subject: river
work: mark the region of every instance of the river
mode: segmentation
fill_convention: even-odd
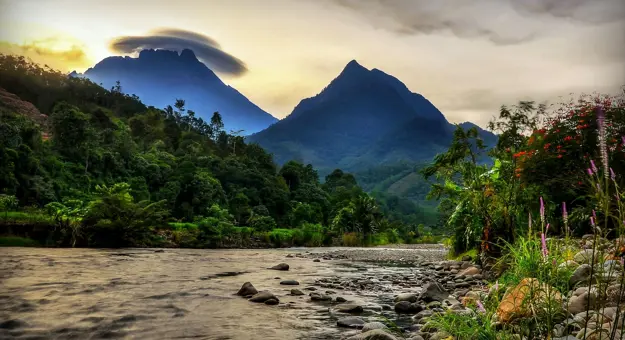
[[[390,267],[350,260],[322,260],[315,262],[310,255],[321,252],[344,251],[337,249],[197,250],[187,249],[130,249],[112,250],[88,249],[0,248],[0,338],[13,339],[281,339],[340,339],[348,330],[336,327],[336,316],[331,313],[332,304],[312,302],[308,296],[290,296],[290,289],[297,288],[308,294],[310,289],[341,288],[330,292],[365,307],[365,315],[393,318],[395,313],[382,311],[383,302],[390,302],[395,293],[419,290],[419,282],[415,280],[419,268]],[[280,305],[274,306],[253,303],[233,294],[248,280],[259,290],[268,290],[280,298]],[[282,262],[290,264],[290,271],[275,271],[266,268]],[[397,249],[400,258],[412,256],[420,250]],[[299,280],[300,286],[282,286],[280,280]],[[354,281],[358,289],[338,286],[339,281],[353,286]],[[377,250],[360,249],[360,254],[370,254]]]

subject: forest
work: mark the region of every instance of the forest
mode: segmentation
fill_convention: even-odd
[[[352,175],[337,169],[321,180],[312,165],[291,161],[278,168],[270,154],[257,145],[246,143],[244,137],[233,131],[225,131],[220,114],[215,112],[209,122],[199,118],[180,98],[166,108],[146,107],[136,95],[124,94],[120,83],[108,90],[86,79],[71,77],[18,56],[0,55],[0,169],[0,219],[4,244],[32,244],[52,246],[143,247],[253,247],[303,245],[357,245],[432,241],[434,237],[425,235],[415,216],[407,218],[410,208],[386,197],[375,198],[363,191]]]

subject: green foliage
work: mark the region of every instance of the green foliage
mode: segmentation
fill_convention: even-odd
[[[38,242],[28,238],[13,236],[0,236],[0,247],[35,247],[42,245]]]
[[[249,243],[279,227],[292,232],[277,231],[273,237],[275,244],[328,245],[344,231],[361,233],[368,239],[376,233],[384,233],[384,242],[402,240],[425,214],[421,214],[412,204],[383,196],[371,196],[364,193],[353,176],[338,169],[330,173],[322,184],[313,165],[290,160],[278,169],[271,155],[256,144],[248,144],[243,137],[225,132],[221,115],[216,111],[208,122],[196,116],[182,98],[162,109],[144,106],[137,97],[123,94],[121,83],[107,90],[85,79],[72,78],[50,69],[41,67],[20,57],[0,55],[0,87],[33,104],[39,111],[34,113],[0,106],[0,194],[16,198],[2,210],[23,210],[25,206],[45,207],[52,221],[52,236],[59,245],[116,247],[129,246],[166,246],[217,247]]]

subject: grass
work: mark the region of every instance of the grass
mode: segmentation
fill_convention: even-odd
[[[42,245],[38,242],[29,238],[20,237],[14,236],[0,236],[0,247],[38,247]]]

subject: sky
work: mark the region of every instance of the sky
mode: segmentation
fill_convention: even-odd
[[[483,126],[497,113],[501,105],[512,105],[521,100],[558,102],[583,93],[620,93],[625,81],[625,0],[261,0],[151,0],[88,0],[0,0],[0,52],[20,54],[63,71],[84,70],[110,55],[132,55],[140,45],[156,48],[161,44],[182,48],[186,44],[195,49],[202,49],[198,56],[226,82],[234,87],[263,109],[278,118],[287,116],[301,99],[317,95],[353,58],[368,69],[377,68],[400,79],[414,92],[424,95],[452,122],[472,121]]]

